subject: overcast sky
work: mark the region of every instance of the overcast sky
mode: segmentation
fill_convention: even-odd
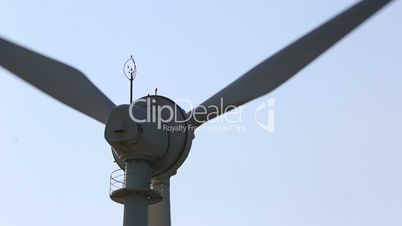
[[[402,226],[402,163],[402,108],[401,104],[402,64],[402,3],[397,1],[383,10],[284,85],[273,92],[246,105],[241,126],[246,131],[215,131],[209,128],[231,126],[218,119],[197,131],[190,155],[171,182],[172,220],[173,226],[233,226],[256,225],[295,226],[383,226]],[[324,1],[320,0],[292,1],[219,1],[213,0],[191,1],[43,1],[0,0],[0,36],[21,44],[80,69],[117,104],[128,103],[128,82],[122,73],[122,66],[132,53],[137,63],[138,72],[133,95],[138,98],[158,88],[159,94],[175,99],[188,99],[195,106],[237,78],[259,62],[310,30],[356,2],[351,0]],[[110,148],[103,137],[103,125],[55,101],[0,68],[0,226],[19,226],[32,225],[49,226],[94,225],[99,226],[122,225],[123,208],[108,198],[108,176],[117,167],[113,162]],[[275,133],[268,133],[254,121],[254,109],[271,98],[275,99]]]

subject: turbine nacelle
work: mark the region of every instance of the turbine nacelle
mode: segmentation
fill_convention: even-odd
[[[149,162],[152,169],[152,176],[169,176],[174,175],[187,156],[194,136],[193,131],[189,130],[187,122],[187,115],[184,110],[171,100],[162,96],[146,96],[135,101],[130,105],[121,105],[115,108],[111,113],[105,128],[105,138],[112,148],[113,155],[120,168],[124,169],[124,163],[129,160],[144,160]]]
[[[130,116],[130,111],[139,119],[146,115],[146,109],[137,106],[121,105],[113,110],[106,125],[105,132],[105,137],[106,139],[118,156],[120,160],[124,162],[130,159],[142,159],[152,162],[164,156],[167,152],[169,140],[169,134],[161,129],[158,129],[156,123],[150,122],[139,123],[133,120]]]

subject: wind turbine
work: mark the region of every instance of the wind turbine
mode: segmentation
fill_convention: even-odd
[[[111,146],[115,161],[124,172],[123,186],[111,192],[110,196],[114,201],[124,204],[124,226],[170,226],[170,208],[169,185],[170,177],[174,175],[185,160],[189,153],[194,135],[194,130],[206,122],[232,109],[264,95],[281,85],[375,13],[392,0],[363,0],[294,42],[269,58],[265,60],[191,111],[187,113],[173,101],[166,97],[156,95],[146,96],[131,103],[117,106],[87,79],[83,73],[72,67],[0,38],[0,65],[12,73],[61,102],[106,125],[105,130],[105,138]],[[181,131],[166,131],[160,126],[169,126],[187,129]],[[19,65],[21,61],[25,62],[24,66]],[[173,113],[168,109],[174,109]]]

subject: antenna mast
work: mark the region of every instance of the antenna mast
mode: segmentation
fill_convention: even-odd
[[[130,82],[130,105],[133,101],[133,80],[135,79],[137,71],[136,64],[134,60],[132,54],[129,59],[125,62],[123,69],[124,74],[126,77]]]

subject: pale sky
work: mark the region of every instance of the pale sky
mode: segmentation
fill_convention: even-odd
[[[402,152],[402,109],[401,104],[402,64],[402,2],[396,1],[383,10],[287,83],[273,92],[246,105],[242,125],[246,128],[245,132],[219,132],[207,130],[208,126],[228,126],[227,122],[212,122],[197,131],[190,155],[171,182],[172,226],[240,226],[251,225],[304,226],[398,226],[402,225]],[[213,0],[191,1],[38,1],[0,0],[0,36],[21,44],[80,69],[108,96],[117,104],[128,103],[128,82],[122,73],[122,65],[132,53],[137,63],[138,73],[135,83],[135,98],[151,93],[157,86],[159,94],[175,99],[186,99],[198,104],[237,78],[262,60],[357,1],[346,0],[328,1],[317,0],[299,1],[219,1]],[[113,162],[109,146],[103,137],[103,125],[53,100],[4,70],[0,69],[0,186],[0,226],[23,226],[27,225],[48,226],[94,225],[99,226],[122,225],[123,207],[108,198],[109,174],[118,167]],[[255,124],[253,112],[261,103],[275,97],[275,133],[269,133]]]

